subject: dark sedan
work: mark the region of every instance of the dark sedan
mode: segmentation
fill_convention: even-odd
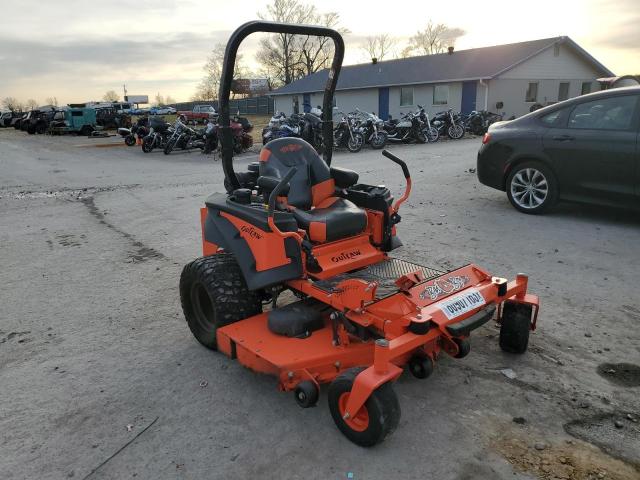
[[[582,96],[549,106],[512,121],[493,124],[485,135],[477,159],[477,175],[481,183],[506,192],[509,200],[515,208],[524,213],[541,213],[554,205],[559,199],[631,207],[640,207],[640,86],[607,90]]]

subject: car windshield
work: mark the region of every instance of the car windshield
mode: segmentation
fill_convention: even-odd
[[[200,106],[200,112],[208,112],[215,113],[215,109],[211,106]]]

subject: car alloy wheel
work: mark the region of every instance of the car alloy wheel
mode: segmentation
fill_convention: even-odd
[[[510,185],[510,192],[514,202],[523,209],[528,210],[537,208],[544,204],[549,193],[549,187],[547,179],[541,171],[531,167],[519,171],[512,177]]]

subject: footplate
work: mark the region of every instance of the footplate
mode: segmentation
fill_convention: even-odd
[[[376,298],[380,299],[399,292],[399,288],[396,282],[400,277],[417,271],[421,273],[425,282],[441,275],[445,272],[406,261],[395,258],[389,258],[380,262],[359,270],[335,276],[325,280],[321,280],[314,282],[314,286],[328,293],[335,293],[339,283],[345,280],[352,279],[356,279],[363,280],[370,283],[374,282],[378,284],[376,291]]]

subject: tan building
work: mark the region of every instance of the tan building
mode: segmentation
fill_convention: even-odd
[[[335,105],[338,110],[348,112],[357,108],[376,113],[383,118],[396,117],[423,105],[430,114],[451,108],[466,113],[475,110],[487,110],[501,113],[507,118],[528,113],[534,104],[546,105],[600,89],[598,78],[615,75],[567,36],[538,40],[424,56],[348,66],[343,67],[337,86]],[[322,104],[322,93],[327,75],[326,69],[285,86],[271,93],[275,101],[275,109],[289,114],[295,111],[302,112]]]

